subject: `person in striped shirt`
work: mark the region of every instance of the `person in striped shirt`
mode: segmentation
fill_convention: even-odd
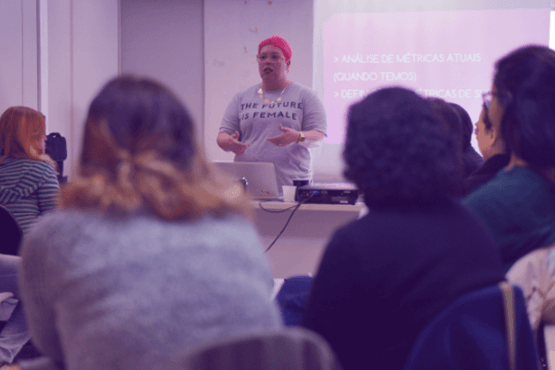
[[[24,235],[40,215],[55,208],[59,186],[53,161],[44,152],[46,139],[45,134],[45,118],[39,111],[26,107],[10,107],[0,117],[0,204],[4,205],[14,216],[23,231]],[[30,335],[21,305],[18,303],[0,333],[0,366],[6,363],[11,363],[26,342],[30,339]],[[21,257],[0,254],[0,292],[12,292],[14,298],[19,299],[18,274]]]
[[[56,174],[54,162],[44,153],[46,137],[45,132],[45,118],[40,112],[28,107],[15,106],[7,109],[0,118],[0,204],[4,205],[13,215],[19,224],[24,235],[36,221],[38,217],[56,207],[56,200],[59,190],[59,185]]]

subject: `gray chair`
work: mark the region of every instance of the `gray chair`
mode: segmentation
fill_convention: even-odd
[[[257,370],[285,369],[290,370],[340,370],[341,367],[335,355],[325,340],[317,334],[309,330],[297,327],[274,331],[249,333],[233,336],[217,341],[208,343],[186,353],[180,358],[170,362],[161,368],[165,370],[215,370],[219,369],[234,370],[244,369]]]

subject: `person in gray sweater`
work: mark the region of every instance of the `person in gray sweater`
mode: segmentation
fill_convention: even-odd
[[[27,368],[104,369],[154,369],[167,360],[205,342],[241,332],[278,329],[282,326],[279,311],[271,299],[273,281],[255,230],[248,218],[248,205],[239,185],[225,184],[205,161],[195,143],[193,125],[185,108],[168,89],[153,81],[134,77],[119,77],[109,82],[91,104],[86,122],[78,177],[64,186],[60,198],[60,209],[37,223],[23,244],[21,283],[22,296],[34,344],[46,357],[27,364]]]

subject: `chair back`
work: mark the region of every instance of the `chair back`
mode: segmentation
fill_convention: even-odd
[[[421,332],[411,351],[405,370],[451,369],[455,370],[510,370],[510,344],[514,344],[515,362],[514,370],[538,370],[538,362],[534,342],[526,310],[524,298],[521,290],[516,285],[509,288],[512,292],[514,319],[507,321],[504,300],[505,296],[499,286],[495,285],[466,294],[458,299],[446,308]],[[508,333],[509,326],[514,334]],[[508,343],[511,337],[516,339]]]
[[[250,333],[231,337],[199,347],[187,353],[180,359],[167,364],[162,368],[166,370],[214,370],[218,369],[235,370],[265,370],[276,369],[299,370],[341,370],[339,363],[327,342],[317,334],[306,329],[300,328],[286,328],[277,331]]]
[[[0,254],[18,255],[19,247],[23,234],[21,228],[14,217],[9,211],[9,210],[2,205],[0,205]]]
[[[49,155],[53,161],[55,161],[57,165],[58,175],[58,180],[61,185],[67,182],[67,176],[63,175],[64,164],[63,162],[67,157],[67,147],[66,140],[60,133],[54,132],[47,135],[47,139],[45,143],[45,153]]]
[[[278,304],[282,316],[283,322],[286,326],[295,326],[300,325],[302,317],[305,311],[310,289],[313,279],[311,276],[296,276],[285,279],[276,297],[276,301]]]

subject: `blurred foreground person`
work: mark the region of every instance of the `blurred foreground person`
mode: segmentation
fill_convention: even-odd
[[[487,230],[472,213],[457,200],[460,178],[458,143],[435,113],[430,102],[403,88],[386,88],[373,93],[350,108],[344,158],[346,164],[345,177],[354,182],[363,193],[365,202],[371,211],[366,216],[343,227],[335,233],[325,251],[312,287],[302,325],[319,333],[331,344],[345,369],[371,368],[401,370],[417,337],[427,324],[447,305],[463,294],[498,283],[503,277],[499,252]]]
[[[113,369],[155,369],[160,363],[201,343],[241,332],[280,328],[281,320],[277,307],[271,302],[272,278],[254,228],[245,215],[246,203],[239,186],[228,187],[216,180],[197,146],[193,124],[185,108],[168,89],[151,80],[132,77],[119,77],[109,82],[92,102],[87,116],[78,177],[62,189],[60,201],[62,208],[37,224],[23,245],[21,285],[30,328],[35,344],[49,360],[41,359],[43,364],[72,370]]]

